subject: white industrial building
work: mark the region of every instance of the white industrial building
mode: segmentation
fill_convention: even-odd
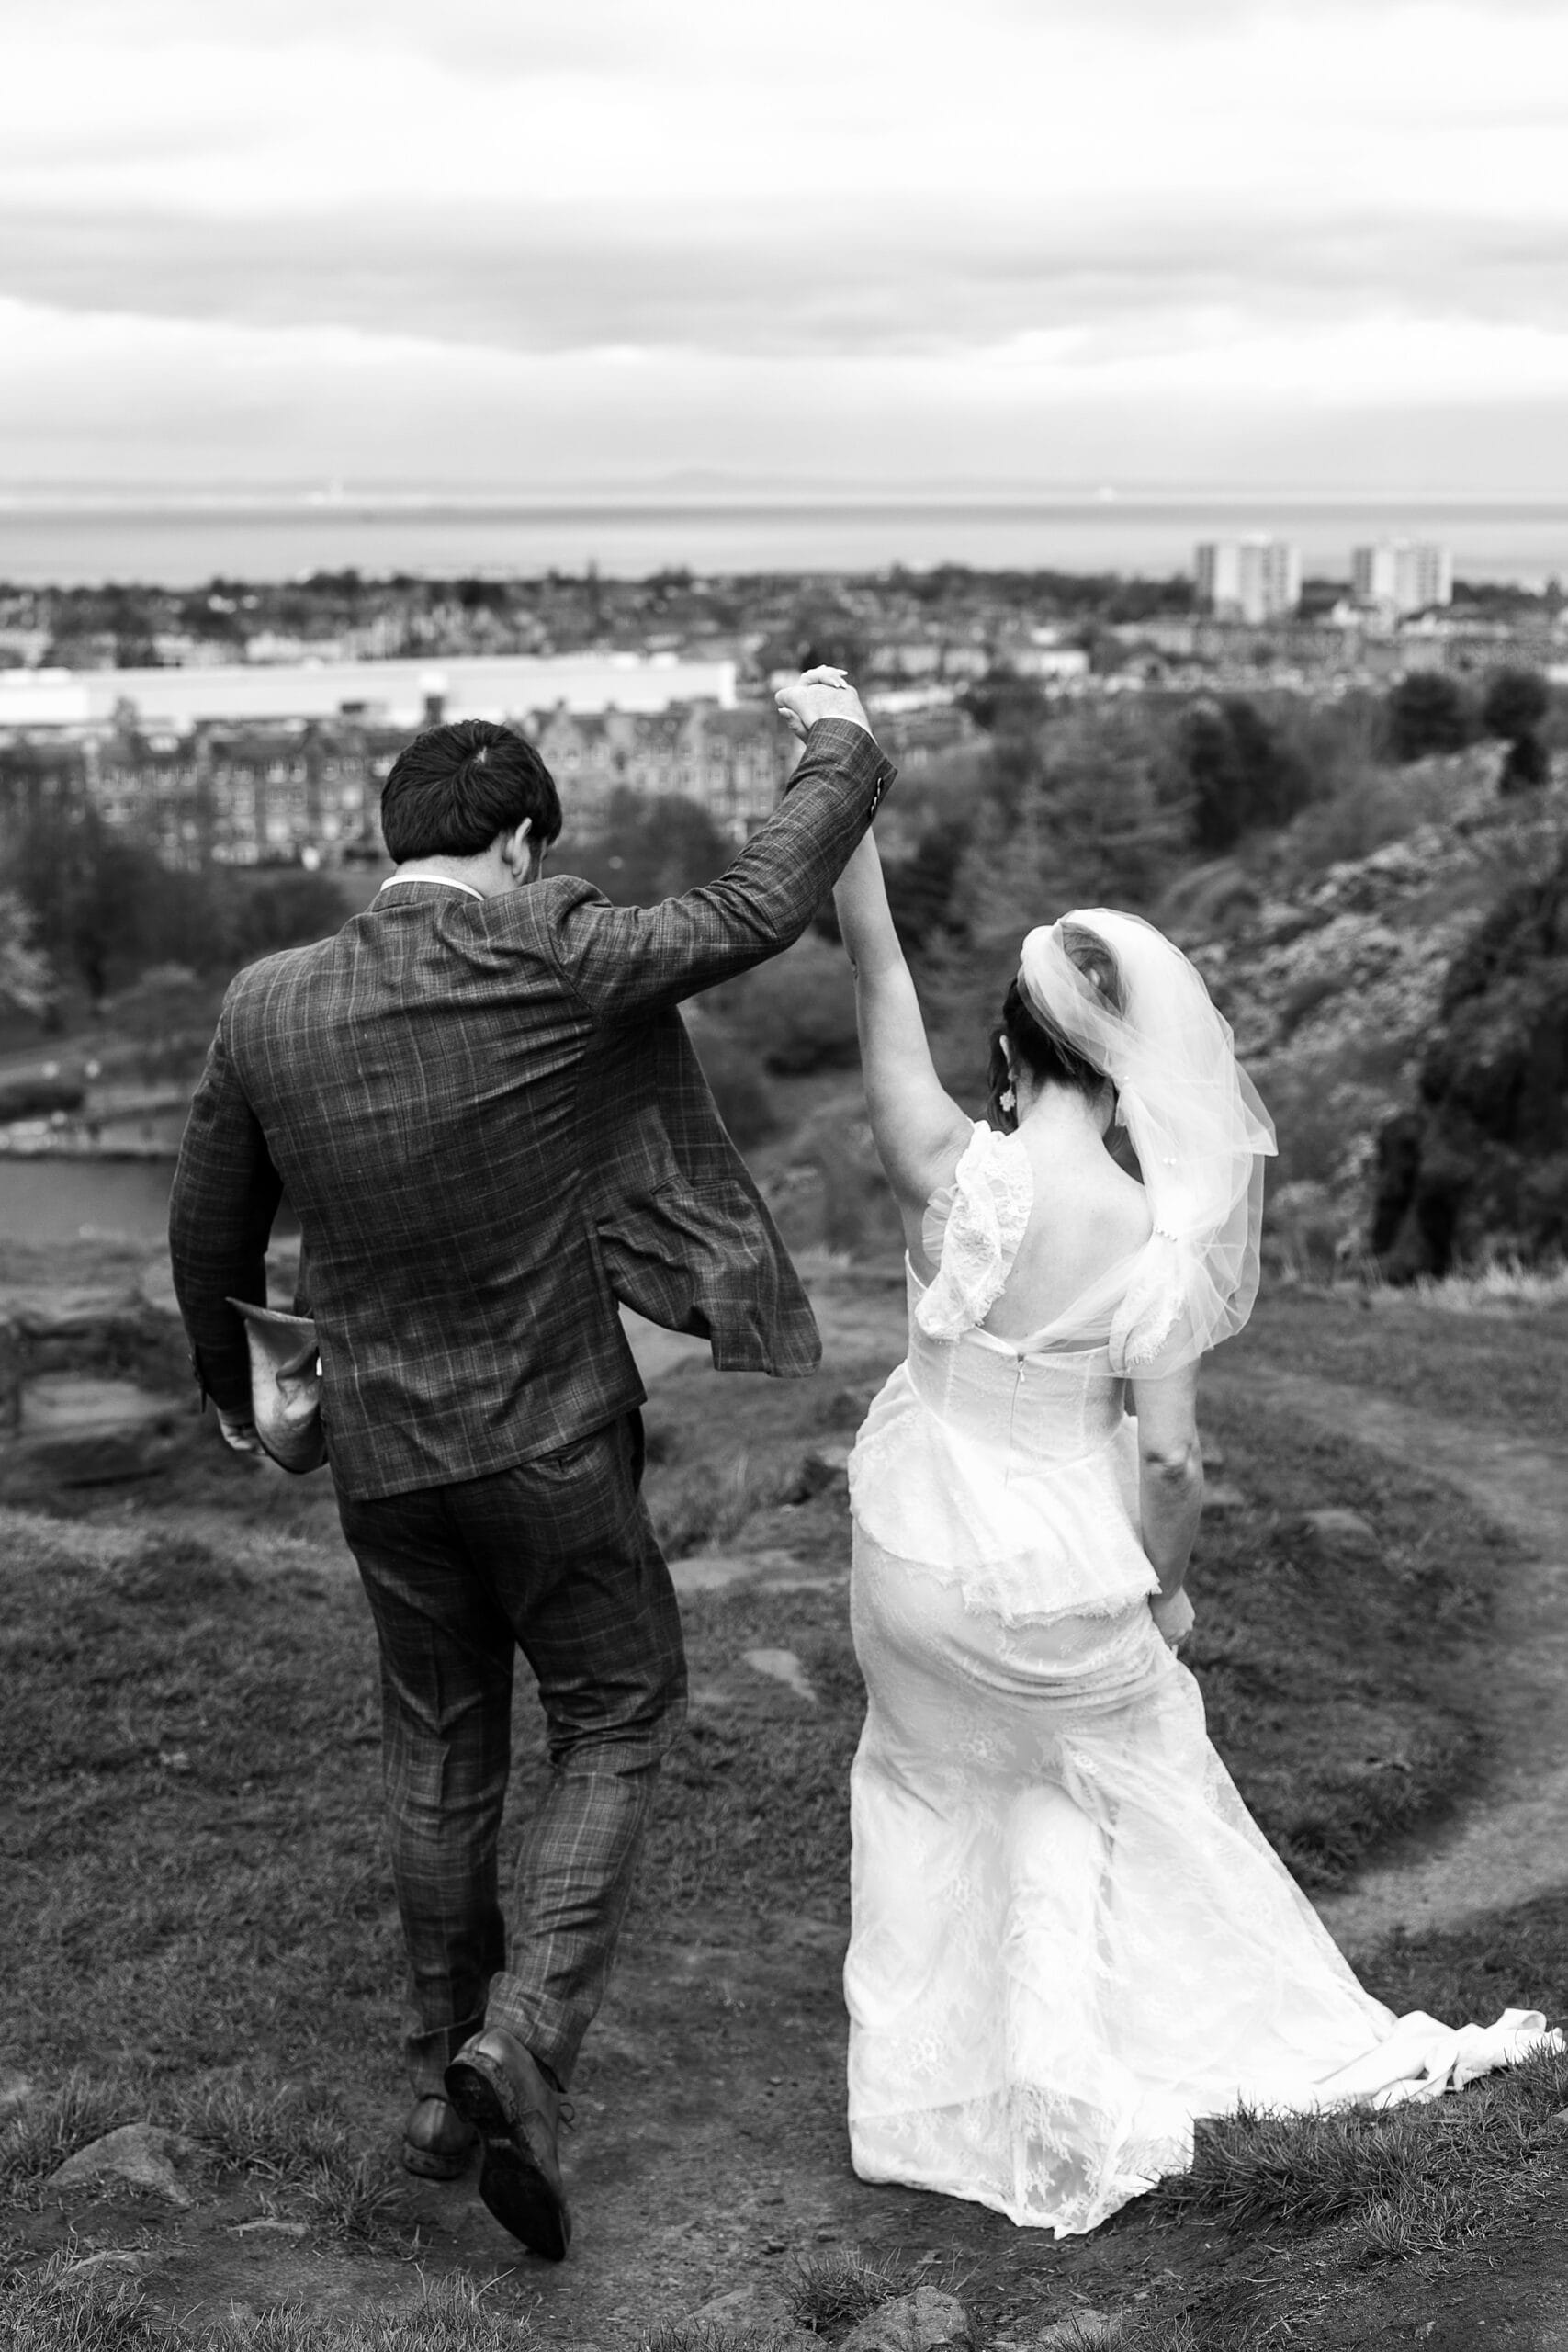
[[[710,701],[725,710],[735,707],[737,666],[732,660],[688,661],[660,654],[591,653],[555,656],[457,657],[439,662],[400,660],[94,670],[0,669],[0,729],[107,724],[129,704],[141,725],[182,732],[200,724],[329,721],[347,717],[413,729],[434,717],[508,720],[536,710],[657,712],[679,704]]]

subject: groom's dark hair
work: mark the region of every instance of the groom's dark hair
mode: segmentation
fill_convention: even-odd
[[[433,855],[470,856],[481,854],[497,837],[530,820],[535,845],[553,842],[561,830],[561,809],[555,782],[534,746],[515,730],[495,723],[471,720],[436,726],[416,736],[395,759],[383,789],[379,817],[387,850],[396,865]]]

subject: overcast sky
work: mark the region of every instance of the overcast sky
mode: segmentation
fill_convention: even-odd
[[[1540,0],[799,0],[778,11],[731,0],[0,0],[0,479],[65,483],[379,482],[545,490],[701,475],[852,487],[1027,482],[1568,491],[1568,7]]]

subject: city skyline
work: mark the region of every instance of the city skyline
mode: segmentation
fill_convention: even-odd
[[[1568,24],[1542,0],[1361,0],[1352,8],[1298,0],[1073,0],[796,8],[788,31],[704,0],[657,14],[603,0],[572,10],[344,0],[327,29],[301,0],[239,18],[185,0],[64,0],[10,43],[0,111],[0,423],[9,484],[408,483],[563,490],[697,480],[824,486],[1124,482],[1562,492],[1568,322],[1560,263],[1568,193],[1558,164],[1568,117]]]

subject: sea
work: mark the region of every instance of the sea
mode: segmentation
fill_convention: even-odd
[[[536,576],[548,571],[637,579],[677,566],[696,574],[870,572],[944,565],[1159,577],[1190,571],[1197,541],[1263,532],[1295,541],[1310,575],[1348,578],[1352,546],[1391,537],[1434,540],[1450,548],[1458,577],[1540,587],[1568,574],[1568,496],[1516,499],[1199,492],[1125,494],[1103,489],[1081,494],[952,497],[567,500],[316,496],[145,500],[0,496],[0,584],[85,585],[110,582],[188,588],[214,580],[283,581],[351,568],[367,576]]]

